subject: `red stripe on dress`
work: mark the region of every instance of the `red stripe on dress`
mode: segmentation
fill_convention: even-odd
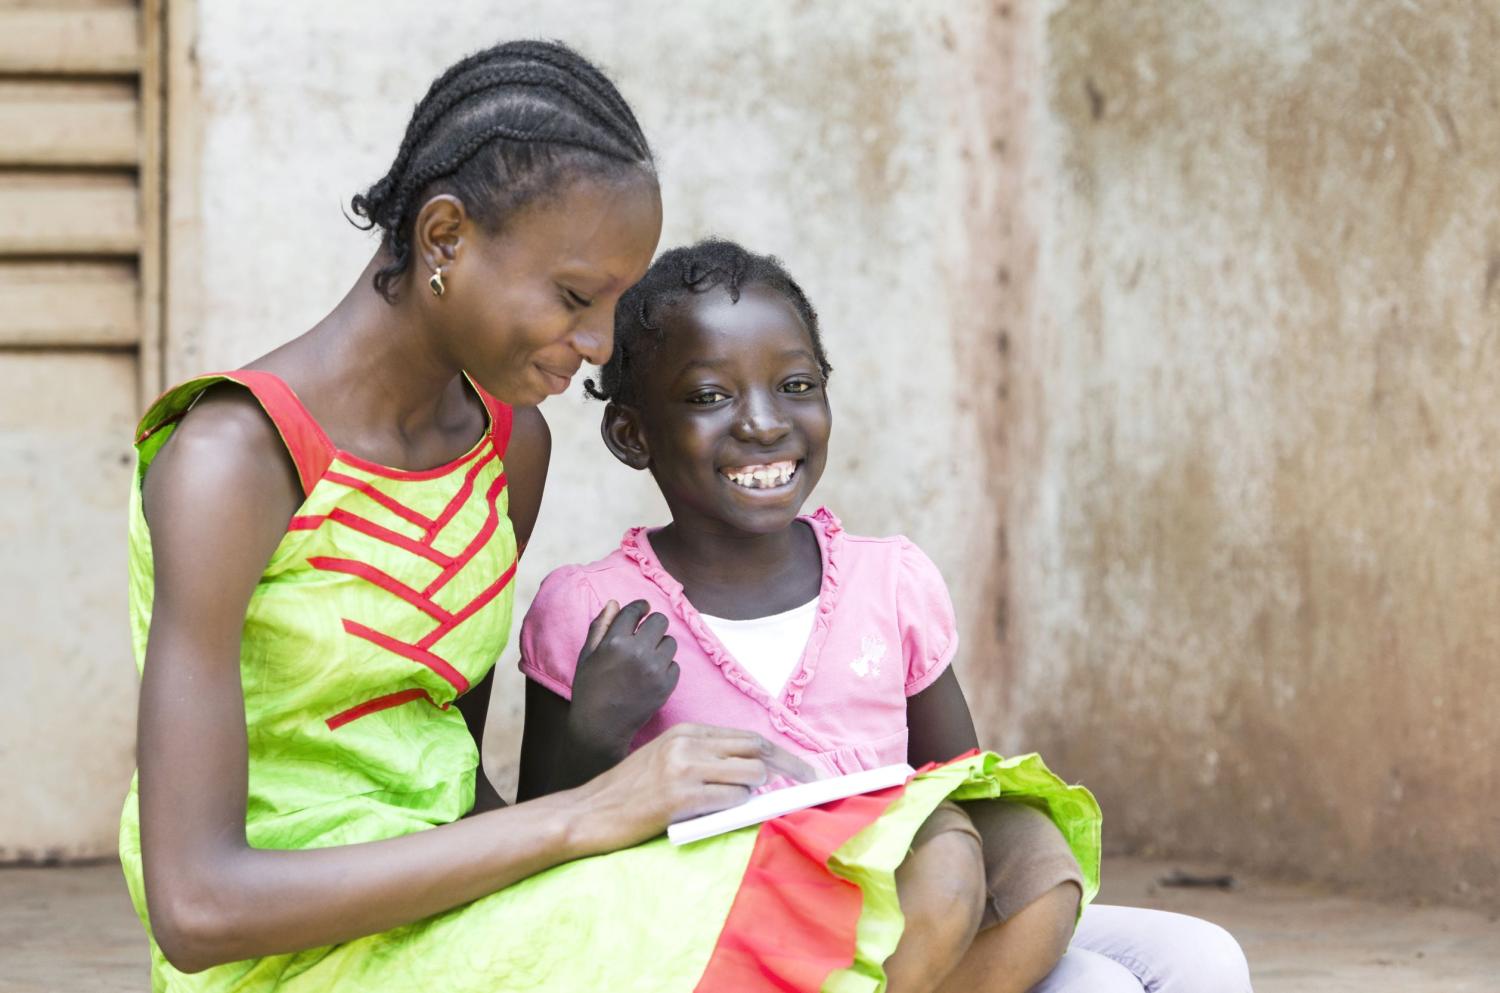
[[[447,567],[421,592],[426,596],[432,596],[446,585],[488,542],[496,530],[499,522],[498,497],[507,484],[506,474],[502,472],[495,478],[486,494],[486,500],[489,510],[486,521],[458,558],[449,558]]]
[[[386,509],[425,530],[431,529],[435,523],[431,519],[409,507],[380,490],[369,481],[335,471],[329,471],[324,474],[323,479],[354,489],[370,498]]]
[[[394,577],[366,563],[348,559],[322,556],[312,556],[307,561],[312,567],[319,570],[337,572],[361,578],[398,597],[444,624],[454,623],[454,615]]]
[[[304,516],[294,516],[289,520],[287,531],[318,530],[326,519],[326,515],[308,515]]]
[[[489,412],[491,423],[491,436],[499,454],[503,457],[508,447],[513,425],[513,411],[511,406],[497,399],[486,391],[470,377],[469,382],[484,403]]]
[[[463,623],[496,597],[513,578],[516,570],[515,562],[493,583],[445,622],[424,637],[417,643],[417,647],[424,649],[429,648],[444,636]]]
[[[454,686],[459,694],[465,693],[470,686],[466,677],[445,660],[425,649],[403,642],[351,620],[345,619],[342,624],[347,632],[427,667]]]
[[[413,688],[389,694],[366,701],[326,719],[325,723],[330,730],[335,730],[362,717],[420,699],[424,699],[441,709],[447,709],[447,705],[437,705],[425,689]]]
[[[290,386],[279,377],[266,371],[241,369],[221,375],[249,389],[272,421],[293,459],[305,495],[311,492],[334,458],[335,446]]]
[[[827,864],[833,853],[881,816],[904,791],[903,785],[782,816],[762,824],[738,892],[695,993],[735,993],[755,989],[816,993],[833,971],[852,965],[856,946],[856,932],[863,906],[863,895],[856,884],[833,874]]]
[[[492,444],[486,455],[475,463],[466,473],[463,483],[437,519],[428,523],[425,542],[430,545],[457,513],[472,492],[478,473],[491,461],[498,456]]]
[[[336,508],[327,515],[329,519],[374,538],[421,556],[439,565],[449,567],[454,561],[453,557],[428,546],[340,508]],[[430,596],[431,588],[425,594]]]
[[[405,470],[382,465],[342,449],[337,450],[339,460],[351,466],[385,478],[401,481],[421,481],[439,478],[452,472],[476,457],[487,448],[486,438],[482,437],[469,451],[451,462],[427,469],[417,470]]]

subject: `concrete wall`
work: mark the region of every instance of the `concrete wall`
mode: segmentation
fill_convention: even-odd
[[[196,56],[201,114],[197,176],[173,175],[176,190],[198,187],[190,205],[173,204],[176,245],[199,242],[188,257],[175,253],[167,363],[172,378],[241,363],[306,328],[341,296],[375,245],[343,220],[339,207],[388,167],[413,104],[444,66],[480,44],[521,36],[561,37],[606,66],[630,100],[658,152],[665,207],[664,247],[718,232],[783,257],[819,307],[833,364],[834,446],[820,497],[858,533],[909,533],[946,569],[966,620],[980,619],[1000,527],[974,411],[987,398],[962,343],[981,337],[990,318],[961,293],[993,237],[974,212],[977,197],[992,201],[985,100],[994,89],[974,86],[974,71],[987,71],[982,43],[987,10],[982,4],[914,5],[895,0],[737,5],[604,0],[553,5],[528,3],[381,4],[377,15],[354,17],[337,5],[304,5],[290,18],[283,3],[200,4]],[[615,464],[596,437],[600,407],[575,393],[546,403],[555,452],[547,499],[519,586],[521,610],[548,567],[605,554],[628,525],[666,520],[648,478]],[[511,647],[501,665],[486,759],[505,792],[513,782],[522,688]]]
[[[1017,271],[1008,421],[1010,649],[1013,676],[1007,744],[1039,747],[1101,795],[1111,847],[1175,854],[1195,853],[1402,894],[1500,905],[1500,613],[1500,429],[1493,414],[1500,394],[1500,12],[1493,3],[1327,2],[1180,4],[1106,1],[1019,5],[1010,38],[1031,64],[1020,159],[1007,167],[1024,196],[1009,209],[1021,236],[1006,247]]]
[[[18,352],[0,363],[0,441],[0,492],[7,496],[0,520],[0,621],[6,641],[0,659],[6,691],[0,697],[0,863],[49,861],[98,855],[112,850],[121,804],[133,765],[135,672],[131,660],[124,607],[125,549],[122,496],[127,493],[133,460],[128,427],[137,415],[136,364],[131,355],[80,352],[72,353]]]
[[[166,359],[170,379],[243,362],[312,324],[355,278],[374,243],[342,221],[339,205],[386,168],[412,104],[445,64],[487,40],[538,34],[568,39],[613,72],[659,150],[669,245],[716,231],[783,255],[820,307],[834,364],[835,445],[821,496],[858,532],[908,532],[935,557],[953,586],[967,648],[960,667],[986,741],[1011,751],[1035,748],[1104,800],[1111,848],[1190,855],[1419,896],[1500,905],[1500,796],[1497,578],[1496,327],[1500,319],[1500,16],[1492,6],[1392,0],[1213,4],[1066,2],[660,4],[646,0],[382,6],[378,15],[252,1],[203,5],[169,39],[184,59],[173,79]],[[29,804],[0,811],[0,836],[44,852],[50,824],[67,825],[70,855],[109,852],[128,759],[128,713],[113,635],[81,628],[63,645],[70,680],[117,704],[87,719],[56,707],[24,708],[24,738],[68,743],[23,784]],[[522,610],[547,567],[603,553],[629,524],[663,520],[649,481],[612,463],[596,440],[597,407],[575,394],[546,404],[557,444],[548,501],[519,586]],[[513,784],[521,686],[509,647],[502,663],[485,761],[504,791]],[[66,592],[78,577],[47,572],[41,580]]]

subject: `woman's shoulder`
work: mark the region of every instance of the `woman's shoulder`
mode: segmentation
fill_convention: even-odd
[[[253,399],[234,389],[209,386],[171,429],[150,439],[151,452],[141,451],[139,512],[149,535],[148,559],[156,560],[157,594],[200,585],[208,576],[191,570],[205,567],[216,585],[233,586],[226,576],[250,577],[261,573],[284,535],[289,520],[304,499],[297,471],[277,431]],[[132,525],[132,548],[136,548],[137,533]],[[213,556],[204,557],[205,548],[213,548]],[[173,567],[187,562],[188,571]]]
[[[164,418],[157,416],[158,427],[171,426],[171,432],[151,461],[167,470],[157,475],[191,475],[202,485],[219,479],[230,492],[246,487],[255,493],[273,479],[285,474],[295,487],[298,480],[281,431],[254,396],[223,379],[186,384],[192,399]],[[160,412],[154,406],[147,416],[147,421]],[[147,437],[140,438],[138,444],[148,441]],[[147,429],[142,434],[155,434]]]

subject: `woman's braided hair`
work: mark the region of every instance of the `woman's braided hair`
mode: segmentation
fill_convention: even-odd
[[[394,283],[410,265],[412,227],[419,208],[432,197],[445,192],[459,197],[468,213],[489,230],[497,230],[518,207],[557,190],[563,178],[579,174],[603,174],[635,168],[653,170],[652,153],[637,120],[616,88],[596,66],[560,42],[514,41],[491,47],[459,61],[435,80],[412,114],[397,156],[386,175],[350,202],[363,230],[379,227],[391,261],[374,275],[374,286],[388,301],[394,299]]]
[[[614,350],[597,378],[585,380],[585,392],[594,398],[627,405],[636,403],[639,376],[656,344],[663,340],[662,318],[669,309],[686,298],[722,286],[736,303],[743,288],[759,284],[783,295],[797,312],[809,332],[815,356],[825,381],[832,371],[821,337],[817,314],[803,290],[775,256],[754,254],[733,241],[709,238],[690,246],[671,249],[656,259],[643,278],[620,297],[615,314]]]

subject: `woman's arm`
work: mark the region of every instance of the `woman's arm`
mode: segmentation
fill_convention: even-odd
[[[387,841],[302,851],[256,850],[246,843],[247,748],[240,670],[240,636],[249,599],[301,496],[294,472],[274,429],[250,397],[229,389],[205,396],[169,441],[148,472],[144,494],[155,559],[156,593],[139,710],[140,817],[145,883],[153,933],[170,962],[188,972],[231,961],[331,944],[389,929],[473,900],[565,860],[628,846],[660,833],[669,821],[737,803],[779,763],[756,735],[693,727],[678,729],[581,788]]]
[[[931,685],[907,699],[908,747],[908,763],[918,768],[929,762],[944,762],[979,746],[970,711],[951,665]]]
[[[513,411],[511,435],[504,459],[507,481],[509,515],[514,532],[519,556],[529,542],[539,513],[550,459],[550,432],[540,411],[534,407],[515,407]],[[493,669],[456,702],[479,751],[483,756],[483,736],[487,721],[494,674]],[[504,806],[505,802],[488,778],[482,760],[477,771],[475,804],[469,816]]]
[[[529,542],[539,515],[550,460],[551,442],[550,431],[539,409],[535,407],[515,407],[513,411],[511,438],[504,457],[509,503],[509,514],[515,533],[519,556]]]
[[[455,701],[480,754],[480,758],[475,777],[475,799],[473,807],[465,816],[469,817],[506,806],[505,802],[489,779],[483,764],[483,735],[487,720],[494,679],[493,667],[484,677]]]

